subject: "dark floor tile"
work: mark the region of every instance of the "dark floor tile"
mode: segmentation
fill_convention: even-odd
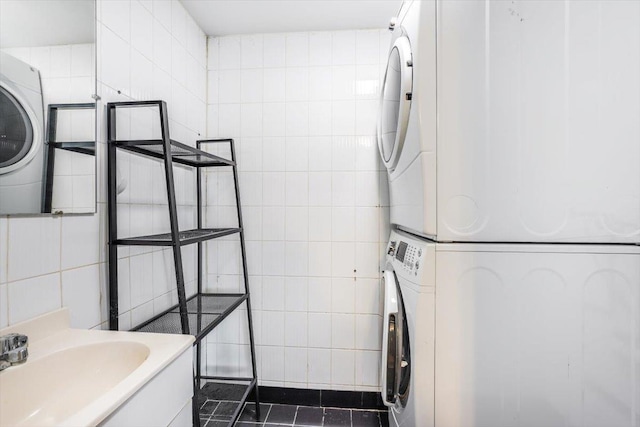
[[[285,405],[273,404],[266,420],[267,424],[271,423],[282,424],[293,424],[297,410],[297,406],[291,405]]]
[[[229,423],[228,422],[228,421],[213,420],[209,420],[203,427],[227,427]]]
[[[256,423],[246,422],[242,421],[244,422],[235,422],[237,423],[233,426],[236,427],[254,427],[263,426],[264,424],[260,422],[261,423]]]
[[[256,408],[255,403],[247,403],[244,408],[237,421],[257,422],[256,421],[265,421],[269,411],[271,405],[267,404],[260,404],[260,419],[256,420]]]
[[[347,409],[324,408],[324,426],[339,427],[351,427],[351,411]]]
[[[352,410],[352,427],[379,427],[380,425],[379,416],[377,411],[368,411]]]
[[[323,408],[315,407],[298,407],[297,414],[295,420],[295,426],[322,426],[324,413]]]
[[[217,407],[213,413],[212,418],[220,419],[224,418],[225,419],[230,419],[238,407],[238,402],[221,402]]]
[[[201,417],[207,416],[207,417],[213,413],[217,407],[219,403],[218,401],[207,400],[201,407],[199,411]]]

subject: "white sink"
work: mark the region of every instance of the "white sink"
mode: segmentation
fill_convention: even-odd
[[[97,425],[193,343],[193,337],[188,336],[107,331],[74,330],[68,328],[67,312],[63,309],[30,322],[0,330],[0,336],[13,331],[29,335],[29,358],[24,364],[11,367],[0,373],[0,426]],[[48,318],[46,324],[42,318]]]

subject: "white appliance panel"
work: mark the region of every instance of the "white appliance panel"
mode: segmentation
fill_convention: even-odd
[[[405,2],[392,39],[406,35],[412,47],[413,83],[411,107],[404,146],[394,170],[390,170],[391,222],[409,230],[442,241],[635,243],[640,241],[640,100],[640,3],[623,1],[595,2],[585,0],[575,1],[479,2],[434,0]],[[433,163],[415,161],[420,153],[434,159]]]
[[[640,426],[640,249],[623,250],[609,246],[566,247],[531,245],[476,245],[450,244],[438,246],[436,256],[437,286],[436,297],[436,425],[440,427],[510,426]]]

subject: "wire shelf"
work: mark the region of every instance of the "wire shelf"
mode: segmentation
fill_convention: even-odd
[[[187,315],[189,326],[189,333],[195,336],[198,342],[214,328],[219,324],[243,302],[247,299],[247,294],[197,294],[187,300]],[[142,332],[182,334],[182,321],[179,306],[175,305],[159,315],[133,329]]]
[[[177,163],[193,167],[209,167],[234,166],[235,162],[206,152],[194,147],[183,144],[174,140],[170,140],[171,156],[173,161]],[[148,156],[160,159],[164,158],[163,139],[150,139],[148,140],[119,140],[113,141],[116,147],[139,154]]]
[[[241,228],[212,228],[210,229],[194,229],[179,232],[180,245],[187,245],[218,238],[240,232]],[[172,233],[157,234],[119,239],[114,242],[118,245],[135,246],[173,246]]]

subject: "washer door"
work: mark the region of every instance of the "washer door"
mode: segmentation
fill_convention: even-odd
[[[385,165],[390,171],[394,170],[399,158],[407,131],[412,95],[412,57],[409,39],[405,36],[400,36],[394,43],[390,51],[381,94],[379,109],[378,136],[378,144],[381,157]]]
[[[35,155],[40,146],[38,130],[34,125],[35,118],[32,112],[20,103],[17,97],[5,87],[0,86],[0,174],[7,173],[20,168],[27,164]]]
[[[381,391],[383,403],[389,407],[393,407],[400,412],[407,404],[411,372],[411,364],[409,334],[400,287],[395,272],[387,269],[383,274],[384,288],[385,292],[383,326],[382,354]]]

